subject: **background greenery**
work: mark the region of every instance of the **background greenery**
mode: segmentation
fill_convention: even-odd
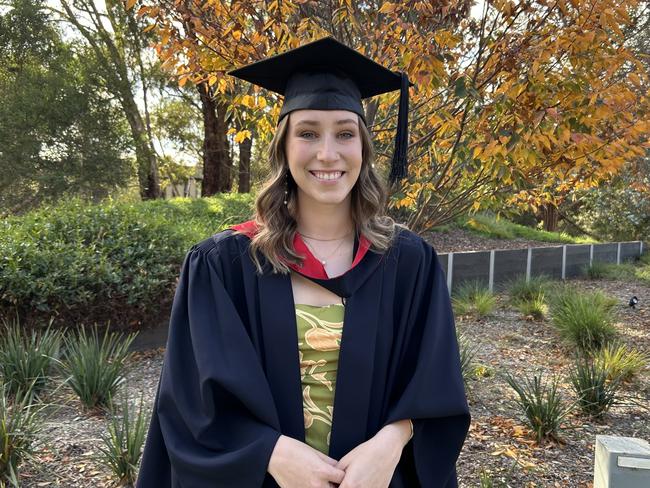
[[[110,201],[97,205],[87,205],[82,199],[73,199],[56,206],[47,206],[22,216],[5,219],[0,226],[0,315],[10,316],[17,314],[24,325],[44,322],[53,316],[55,325],[72,325],[110,322],[115,328],[128,328],[158,324],[167,319],[176,279],[184,256],[189,247],[231,224],[246,220],[250,215],[252,201],[250,196],[232,194],[213,198],[161,200],[133,203],[118,203]]]

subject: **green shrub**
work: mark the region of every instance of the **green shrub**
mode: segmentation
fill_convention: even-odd
[[[469,380],[475,376],[475,369],[473,361],[476,355],[478,348],[464,333],[457,334],[459,349],[463,381],[467,384]]]
[[[104,323],[109,320],[116,325],[127,327],[157,324],[168,315],[176,279],[184,256],[191,245],[234,223],[248,219],[251,212],[252,197],[232,194],[200,199],[157,200],[135,203],[107,202],[96,206],[74,199],[52,207],[46,207],[19,217],[12,217],[0,221],[0,302],[0,316],[17,311],[23,324],[29,326],[56,316],[55,325],[70,323]]]
[[[636,349],[630,349],[624,344],[607,344],[595,353],[594,358],[596,365],[608,373],[608,379],[620,378],[624,381],[629,380],[634,376],[640,373],[646,366],[650,360],[648,355]]]
[[[110,333],[107,328],[101,341],[96,326],[89,336],[82,327],[74,337],[65,337],[65,347],[64,358],[61,364],[62,371],[68,376],[66,381],[77,395],[86,409],[94,409],[108,406],[116,390],[124,380],[124,371],[126,360],[130,357],[129,348],[137,334],[130,334],[125,338],[120,334]]]
[[[122,403],[121,416],[113,413],[108,424],[106,433],[100,434],[104,445],[99,448],[102,454],[101,461],[106,463],[110,467],[119,486],[134,486],[138,470],[138,465],[145,439],[147,425],[143,400],[144,396],[141,396],[137,413],[132,413],[125,395]]]
[[[593,280],[602,279],[607,275],[607,263],[599,262],[592,262],[592,264],[586,267],[586,273],[587,277]]]
[[[531,317],[535,320],[543,320],[548,313],[548,307],[544,293],[542,291],[540,294],[525,301],[520,301],[515,304],[515,308],[526,317]]]
[[[33,444],[43,425],[39,415],[44,406],[35,407],[30,400],[30,395],[24,394],[19,390],[13,395],[13,401],[9,399],[9,394],[4,385],[0,385],[0,486],[4,487],[8,483],[16,488],[20,487],[18,476],[19,467],[22,462],[33,457]]]
[[[587,276],[591,279],[602,279],[623,280],[627,280],[634,277],[636,268],[634,264],[628,263],[618,264],[611,263],[593,262],[591,266],[587,267]]]
[[[590,358],[578,358],[570,375],[570,380],[574,390],[578,398],[578,404],[583,413],[595,418],[600,418],[614,404],[621,381],[621,377],[615,377],[611,380],[609,379],[610,375],[608,370],[602,368]]]
[[[545,295],[551,285],[551,281],[546,276],[538,276],[532,277],[527,281],[525,276],[522,276],[508,283],[507,287],[511,302],[515,304],[536,299],[541,295]]]
[[[554,295],[551,301],[551,314],[553,323],[565,341],[583,350],[587,351],[600,348],[616,336],[616,331],[613,325],[614,316],[613,311],[616,300],[599,291],[590,292],[580,291],[567,285],[564,290]]]
[[[12,322],[3,321],[3,330],[0,334],[0,375],[9,395],[15,395],[21,390],[31,401],[34,396],[38,397],[47,381],[53,360],[58,357],[61,341],[61,333],[48,328],[42,332],[25,331],[17,319]]]
[[[570,411],[571,407],[565,405],[560,396],[558,390],[559,378],[553,377],[550,384],[545,381],[542,374],[525,377],[520,382],[507,372],[505,378],[508,384],[514,389],[518,396],[516,401],[523,411],[529,426],[535,434],[536,441],[540,442],[546,438],[557,439],[560,428],[563,420]]]
[[[494,309],[496,305],[496,299],[493,293],[489,289],[479,282],[464,282],[454,293],[452,297],[452,304],[456,315],[463,315],[472,314],[481,317],[489,315]]]

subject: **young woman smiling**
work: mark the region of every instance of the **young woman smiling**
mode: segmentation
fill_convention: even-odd
[[[390,181],[405,177],[408,78],[384,68],[331,38],[326,38],[230,73],[284,95],[285,99],[269,154],[271,175],[257,197],[255,218],[227,229],[192,247],[185,260],[174,302],[166,353],[138,483],[138,487],[270,487],[367,488],[456,487],[455,462],[470,424],[446,280],[433,249],[418,236],[385,215],[386,190],[375,168],[371,137],[366,126],[361,98],[401,88],[396,156],[391,165]]]

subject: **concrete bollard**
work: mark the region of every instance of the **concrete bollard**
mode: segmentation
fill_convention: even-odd
[[[647,441],[635,438],[601,435],[596,435],[596,442],[594,476],[594,483],[593,488],[650,488],[650,445]]]

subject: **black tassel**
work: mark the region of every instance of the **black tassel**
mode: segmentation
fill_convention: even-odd
[[[409,101],[409,88],[410,84],[407,73],[401,72],[401,85],[397,127],[395,141],[395,147],[391,165],[391,169],[389,177],[390,184],[397,180],[400,180],[407,177],[408,173],[408,162],[407,158],[408,142],[408,123]]]

